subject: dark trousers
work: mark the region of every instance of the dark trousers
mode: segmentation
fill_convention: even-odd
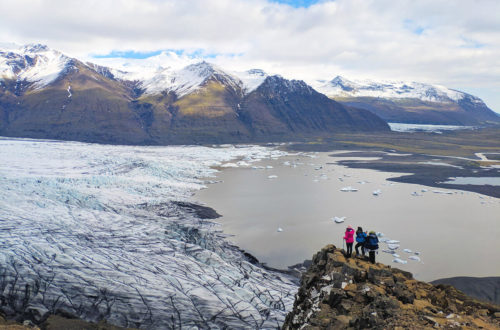
[[[362,243],[357,243],[355,246],[356,254],[358,257],[359,253],[359,247],[361,247],[361,250],[363,257],[365,254],[364,242]]]
[[[346,252],[347,257],[351,257],[352,253],[352,251],[353,243],[346,243],[347,249],[347,254]]]
[[[376,251],[374,250],[370,250],[369,253],[369,258],[370,262],[374,264],[375,262],[375,255]]]

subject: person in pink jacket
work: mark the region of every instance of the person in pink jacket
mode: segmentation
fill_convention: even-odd
[[[352,227],[349,225],[346,230],[343,238],[346,242],[347,248],[346,257],[349,258],[350,258],[352,254],[352,250],[354,239],[354,233],[355,233]]]

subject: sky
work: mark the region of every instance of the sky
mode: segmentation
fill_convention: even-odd
[[[93,0],[79,1],[57,0],[1,0],[0,42],[41,43],[75,57],[93,62],[115,66],[148,63],[180,65],[204,59],[229,70],[243,70],[258,68],[290,78],[307,80],[332,79],[338,75],[351,79],[402,80],[439,84],[480,96],[494,111],[500,111],[500,0],[245,0]]]

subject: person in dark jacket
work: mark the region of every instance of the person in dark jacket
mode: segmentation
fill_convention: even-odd
[[[355,245],[356,255],[358,258],[360,255],[358,248],[361,247],[362,256],[364,257],[365,255],[365,247],[364,247],[367,236],[367,235],[364,231],[363,233],[362,227],[358,227],[356,233],[356,240],[357,244]]]
[[[365,242],[365,249],[369,251],[369,258],[370,262],[374,264],[375,262],[375,254],[377,249],[379,248],[378,243],[379,241],[377,236],[375,232],[371,230]]]

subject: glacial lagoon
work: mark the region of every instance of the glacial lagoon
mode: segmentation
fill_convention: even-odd
[[[374,230],[385,235],[381,238],[399,240],[401,245],[395,252],[406,264],[394,263],[395,256],[381,251],[387,249],[387,245],[381,242],[377,260],[414,273],[416,279],[425,280],[456,276],[497,276],[500,272],[500,264],[490,257],[500,249],[500,199],[458,190],[439,189],[422,185],[395,183],[386,180],[401,174],[362,169],[350,169],[334,163],[347,158],[330,157],[330,152],[292,155],[272,160],[264,160],[256,166],[227,167],[217,174],[218,183],[196,193],[195,199],[212,207],[223,216],[218,220],[224,232],[232,235],[231,239],[234,243],[270,266],[283,269],[309,258],[328,242],[342,248],[343,234],[347,225],[362,226],[364,230]],[[333,217],[345,217],[344,223],[335,223]],[[420,262],[409,257],[420,251]],[[371,158],[360,158],[367,161]]]

